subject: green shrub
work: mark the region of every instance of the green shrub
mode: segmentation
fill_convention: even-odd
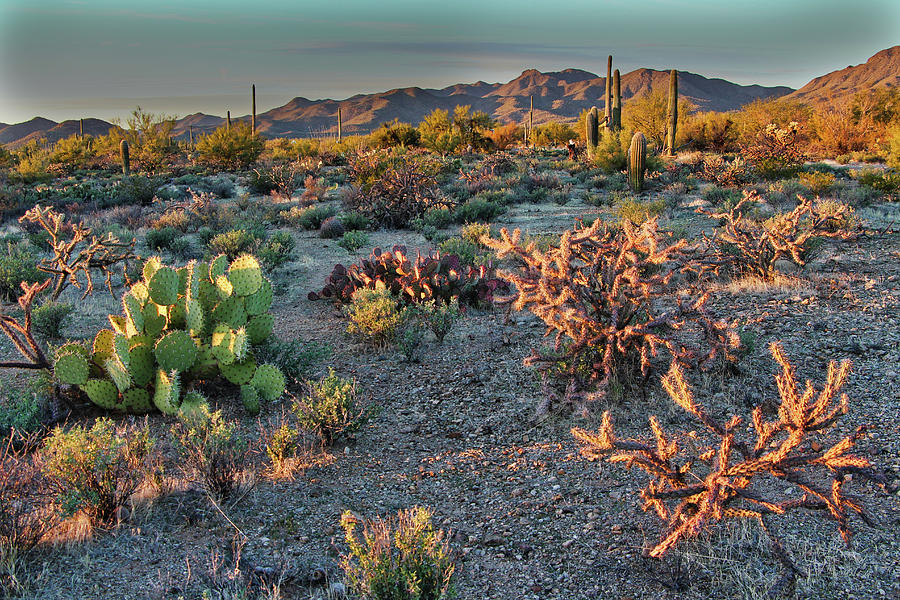
[[[702,199],[717,208],[731,206],[737,203],[742,197],[741,191],[737,189],[724,188],[712,185],[703,192]]]
[[[297,381],[307,378],[324,359],[331,355],[332,350],[327,344],[317,343],[306,343],[297,338],[287,341],[280,340],[272,335],[267,341],[256,349],[257,358],[260,363],[268,363],[276,365],[285,376],[288,381]]]
[[[173,227],[168,226],[158,229],[152,229],[148,230],[145,236],[145,242],[148,248],[157,252],[170,249],[172,242],[182,237],[182,232]]]
[[[620,203],[617,208],[618,217],[622,220],[627,220],[636,225],[639,225],[651,217],[662,215],[666,208],[665,200],[661,199],[643,202],[635,198],[627,198]]]
[[[443,208],[428,209],[423,215],[422,218],[423,225],[431,226],[437,229],[442,229],[448,227],[454,220],[453,215],[449,209]]]
[[[624,170],[627,165],[627,150],[630,143],[631,135],[623,131],[614,132],[604,128],[601,132],[597,147],[591,150],[590,158],[592,163],[607,173],[612,173]]]
[[[62,337],[62,330],[68,318],[74,310],[71,304],[62,302],[46,301],[40,306],[36,308],[32,311],[32,320],[34,329],[46,338],[58,338]]]
[[[261,137],[252,133],[250,124],[239,122],[230,127],[224,126],[219,128],[212,133],[200,138],[195,147],[196,159],[199,163],[232,171],[240,169],[245,169],[258,159],[264,147],[264,142]]]
[[[346,249],[347,251],[352,253],[369,244],[369,238],[366,232],[355,230],[345,232],[342,238],[338,243],[338,245]]]
[[[40,428],[44,402],[46,401],[44,390],[38,390],[38,386],[29,386],[24,390],[13,390],[0,397],[0,446],[6,445],[8,436],[13,436],[14,440],[23,440]]]
[[[210,251],[213,255],[225,253],[232,262],[239,255],[247,253],[254,253],[260,241],[249,231],[242,229],[234,229],[214,236],[209,242],[208,247]]]
[[[464,239],[483,247],[483,239],[490,236],[490,225],[487,223],[481,223],[473,222],[463,226],[460,231],[460,236]]]
[[[504,207],[493,202],[480,199],[476,197],[457,207],[453,214],[454,220],[458,223],[487,222],[491,221],[497,216],[505,211]]]
[[[900,189],[900,172],[882,171],[875,169],[870,170],[856,171],[851,174],[863,185],[869,187],[883,194],[890,195],[896,192]]]
[[[438,249],[442,255],[456,255],[462,265],[466,265],[479,266],[488,262],[492,254],[487,252],[480,246],[472,241],[455,236],[445,240],[439,244]]]
[[[347,331],[352,334],[357,334],[367,339],[376,346],[382,346],[394,340],[402,320],[397,300],[382,284],[374,289],[360,288],[353,293],[351,303],[346,309],[350,321]]]
[[[152,202],[161,181],[154,177],[150,177],[139,175],[132,175],[122,179],[116,189],[120,204],[143,206],[149,206]]]
[[[370,137],[372,145],[379,148],[406,147],[414,146],[419,144],[420,136],[418,130],[411,125],[401,122],[396,118],[391,122],[382,123],[380,127],[373,132]]]
[[[20,282],[32,283],[41,282],[48,276],[37,269],[37,260],[31,253],[24,249],[24,244],[7,244],[6,256],[0,255],[0,300],[14,302],[22,293]]]
[[[270,271],[280,266],[289,261],[293,253],[296,243],[290,233],[283,231],[279,231],[274,234],[261,245],[258,251],[258,257],[265,268]]]
[[[129,498],[147,477],[158,475],[159,459],[154,447],[155,441],[150,435],[147,425],[117,428],[109,418],[99,418],[90,429],[78,424],[68,431],[56,427],[40,452],[41,470],[56,495],[60,510],[65,518],[81,511],[94,523],[109,524],[115,521],[119,509],[125,506]]]
[[[800,172],[797,176],[800,180],[811,192],[817,196],[821,195],[829,191],[832,187],[835,181],[835,175],[831,173],[826,173],[815,171],[810,172]]]
[[[333,206],[321,205],[317,205],[306,208],[294,207],[290,209],[279,213],[280,218],[289,224],[305,230],[318,230],[326,219],[335,215],[336,211]]]
[[[341,559],[348,588],[361,597],[382,600],[444,600],[455,596],[451,580],[455,568],[443,531],[435,531],[431,522],[432,514],[427,508],[415,507],[409,510],[400,511],[394,519],[362,522],[348,511],[342,515],[341,523],[350,552]],[[362,527],[361,536],[356,530],[361,523]]]
[[[460,311],[458,299],[454,299],[450,304],[433,300],[411,305],[405,309],[415,319],[432,331],[440,344],[444,339],[460,316]]]
[[[283,420],[278,427],[266,432],[261,436],[264,441],[265,452],[271,462],[274,473],[279,474],[288,473],[290,470],[288,466],[297,455],[301,447],[301,432]]]
[[[216,500],[225,500],[236,490],[249,455],[248,441],[237,430],[237,423],[226,421],[220,411],[211,412],[206,405],[200,404],[197,409],[188,413],[179,413],[179,421],[172,429],[175,448],[180,458],[183,471],[191,479],[200,484],[203,490]]]
[[[361,213],[356,211],[349,211],[351,212],[342,213],[339,217],[346,230],[349,231],[357,230],[361,231],[369,229],[370,225],[369,219]]]
[[[307,382],[306,393],[294,401],[293,410],[302,428],[315,434],[325,446],[330,446],[343,434],[350,433],[358,429],[365,420],[366,412],[361,392],[355,380],[338,377],[332,367],[327,375],[316,382]]]

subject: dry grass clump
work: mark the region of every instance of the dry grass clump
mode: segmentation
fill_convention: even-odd
[[[660,541],[647,552],[652,557],[661,558],[679,542],[699,535],[707,526],[728,519],[755,518],[770,539],[773,552],[785,570],[773,589],[778,590],[791,583],[799,571],[767,524],[766,518],[801,509],[821,511],[836,522],[843,540],[849,543],[851,533],[849,519],[854,513],[870,526],[872,522],[858,497],[846,493],[845,486],[855,479],[886,483],[868,459],[849,454],[856,441],[864,435],[863,426],[841,439],[828,431],[850,407],[846,394],[838,395],[849,374],[850,362],[830,363],[825,384],[818,393],[810,380],[804,388],[798,388],[795,371],[779,344],[773,343],[770,349],[782,372],[775,376],[781,401],[776,420],[769,421],[758,406],[752,412],[753,439],[744,432],[751,431],[737,415],[724,422],[714,419],[694,398],[680,367],[674,363],[662,384],[673,400],[705,428],[676,436],[667,436],[654,416],[649,417],[653,440],[624,440],[616,438],[608,411],[595,434],[576,428],[571,432],[584,446],[582,453],[590,457],[608,456],[608,460],[644,469],[652,478],[641,492],[645,510],[653,510],[667,527]]]

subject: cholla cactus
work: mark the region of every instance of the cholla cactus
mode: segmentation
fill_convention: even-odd
[[[168,414],[179,412],[184,389],[194,381],[220,373],[233,384],[241,386],[245,404],[252,391],[255,402],[248,405],[258,412],[258,398],[271,402],[285,391],[285,379],[273,365],[257,365],[252,347],[264,342],[272,333],[274,320],[268,312],[272,301],[272,286],[263,276],[258,261],[250,255],[240,256],[230,263],[223,254],[209,263],[191,263],[179,269],[164,266],[157,257],[145,261],[142,278],[122,297],[123,315],[110,315],[111,329],[103,329],[96,335],[91,351],[78,344],[67,344],[58,350],[53,370],[60,381],[80,387],[95,404],[104,408],[144,413],[155,408]],[[192,397],[192,411],[198,401]]]
[[[651,480],[641,492],[645,510],[653,510],[668,527],[661,540],[649,550],[650,557],[662,557],[680,541],[697,536],[707,525],[726,519],[749,518],[757,520],[771,539],[775,555],[785,568],[777,589],[792,581],[798,570],[767,526],[766,517],[803,509],[826,511],[837,524],[844,541],[850,540],[849,516],[855,513],[866,523],[872,525],[858,498],[846,495],[843,489],[853,476],[885,484],[885,480],[868,459],[849,454],[855,443],[865,432],[862,426],[842,439],[827,439],[834,423],[849,410],[847,394],[838,395],[850,372],[850,361],[830,362],[826,383],[818,394],[809,380],[802,390],[798,388],[795,372],[778,342],[769,347],[782,372],[775,377],[781,399],[776,421],[767,421],[760,406],[753,410],[751,420],[755,439],[743,439],[744,432],[751,431],[737,415],[724,422],[716,420],[695,400],[679,364],[673,364],[662,384],[673,400],[703,426],[699,431],[672,437],[666,434],[655,417],[649,417],[654,440],[623,440],[616,438],[609,413],[605,412],[600,429],[594,433],[575,428],[571,432],[584,446],[581,453],[589,457],[608,457],[609,461],[637,467],[651,475]]]
[[[637,365],[644,378],[648,375],[652,358],[663,350],[684,366],[710,367],[717,357],[729,358],[738,341],[731,325],[713,319],[704,308],[708,295],[679,296],[673,293],[672,278],[676,274],[693,268],[685,240],[667,245],[657,229],[657,219],[649,219],[638,228],[625,221],[621,229],[613,230],[599,219],[591,226],[564,232],[558,247],[542,253],[534,243],[522,244],[520,231],[501,230],[501,240],[484,240],[501,258],[514,257],[521,265],[516,271],[499,271],[497,275],[515,286],[516,294],[499,301],[512,303],[514,310],[529,310],[547,324],[546,335],[556,334],[555,351],[530,356],[526,363],[539,366],[546,372],[558,373],[570,380],[566,398],[585,408],[585,401],[605,395],[613,382],[628,378],[631,365]]]

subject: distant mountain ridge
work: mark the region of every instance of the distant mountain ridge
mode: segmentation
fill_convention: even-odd
[[[582,111],[595,105],[602,110],[606,79],[578,68],[546,73],[529,68],[507,83],[459,83],[441,89],[405,88],[370,94],[359,94],[343,100],[295,98],[284,105],[256,115],[258,130],[267,137],[310,137],[336,134],[337,112],[341,110],[344,134],[366,133],[393,119],[416,124],[436,108],[453,111],[456,105],[470,105],[473,110],[484,111],[500,122],[522,123],[528,116],[530,97],[534,96],[535,124],[553,121],[574,121]],[[814,104],[845,101],[861,91],[875,87],[900,85],[900,45],[878,52],[865,63],[817,77],[798,90],[783,86],[741,85],[684,71],[679,71],[679,94],[704,110],[729,111],[758,99],[784,97]],[[78,132],[78,120],[70,120],[60,123],[37,117],[24,123],[0,126],[0,144],[15,148],[33,139],[44,137],[52,142]],[[643,68],[621,75],[622,101],[668,86],[668,71]],[[186,139],[192,127],[195,135],[211,132],[225,123],[224,117],[195,113],[178,120],[174,132],[179,139]],[[100,119],[85,119],[85,132],[94,135],[106,134],[113,125]],[[236,121],[249,121],[249,115],[232,118]]]

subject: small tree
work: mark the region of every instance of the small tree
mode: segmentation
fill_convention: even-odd
[[[167,164],[178,151],[177,145],[172,141],[172,133],[176,124],[175,116],[145,112],[139,105],[125,122],[128,128],[123,131],[123,135],[130,147],[132,158],[138,161],[142,169],[152,172],[160,169],[163,165]]]
[[[665,89],[659,88],[641,96],[630,99],[623,109],[623,122],[626,128],[644,133],[658,149],[662,148],[666,132],[667,118],[668,94]],[[690,102],[683,98],[679,98],[678,105],[678,130],[681,131],[685,119],[696,107]]]
[[[241,122],[233,125],[229,128],[225,126],[219,128],[210,134],[200,138],[195,147],[197,162],[231,171],[246,169],[259,158],[264,148],[265,144],[261,137],[253,135],[249,124]]]

